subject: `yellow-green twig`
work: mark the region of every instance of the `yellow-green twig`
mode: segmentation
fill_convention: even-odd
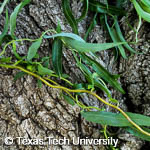
[[[100,97],[95,93],[87,90],[75,90],[69,89],[65,87],[58,85],[54,86],[56,85],[52,85],[43,78],[40,76],[21,67],[19,66],[10,65],[4,64],[0,64],[0,67],[2,67],[14,69],[18,69],[35,77],[40,80],[48,86],[52,88],[62,89],[63,90],[73,93],[87,93],[94,96],[100,101],[109,106],[117,110],[122,113],[123,116],[136,128],[142,133],[148,136],[150,136],[150,133],[149,133],[145,131],[139,126],[134,122],[131,119],[124,111],[117,106],[114,105],[107,102]]]

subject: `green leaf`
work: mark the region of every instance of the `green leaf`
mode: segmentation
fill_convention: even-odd
[[[102,44],[94,43],[86,43],[75,40],[68,38],[64,37],[66,38],[63,38],[63,39],[66,44],[74,49],[75,49],[79,52],[95,52],[105,50],[118,46],[122,44],[124,44],[124,42],[112,43],[100,43]]]
[[[114,28],[110,28],[107,22],[107,18],[105,15],[105,21],[108,31],[110,35],[110,36],[114,43],[119,42],[121,41],[119,39],[117,33]],[[125,51],[122,45],[119,45],[117,46],[121,54],[124,59],[127,59]]]
[[[73,106],[75,105],[75,103],[73,99],[69,96],[63,94],[63,96],[66,101],[67,102]]]
[[[3,57],[1,58],[0,56],[0,62],[3,63],[10,63],[12,58],[10,57]]]
[[[8,2],[10,0],[4,0],[4,1],[1,6],[0,9],[0,14],[3,12],[4,8]]]
[[[56,32],[59,33],[61,33],[61,26],[59,21],[58,24],[56,28]]]
[[[118,34],[118,38],[119,37],[121,42],[126,42],[126,40],[124,38],[119,25],[116,17],[115,19],[115,28]],[[139,52],[137,52],[127,44],[122,45],[124,46],[131,52],[136,54]]]
[[[31,0],[25,0],[19,4],[14,10],[10,17],[10,30],[12,38],[15,38],[15,36],[14,32],[16,28],[16,19],[18,14],[23,7],[29,3],[30,3]]]
[[[117,0],[116,5],[116,7],[122,9],[123,8],[123,4],[127,1],[123,0]]]
[[[144,140],[149,141],[150,141],[150,136],[148,136],[140,132],[135,128],[134,127],[130,128],[132,127],[127,127],[126,130],[127,131],[133,135]],[[150,133],[150,129],[144,128],[143,126],[143,130],[144,130]]]
[[[55,38],[53,42],[52,49],[52,61],[53,67],[57,75],[62,76],[62,42],[59,38]]]
[[[89,34],[93,29],[97,23],[96,19],[97,15],[97,13],[96,13],[87,31],[84,37],[85,42],[86,41]]]
[[[121,15],[121,16],[126,14],[126,12],[122,9],[118,8],[114,6],[108,5],[110,6],[106,7],[108,6],[100,2],[93,0],[89,0],[89,9],[92,11],[99,13],[109,14],[116,15]]]
[[[88,5],[88,0],[84,0],[83,3],[83,11],[79,19],[77,19],[77,22],[79,22],[85,18],[88,12],[88,7],[89,3]]]
[[[103,67],[99,64],[99,65],[95,63],[96,64],[92,64],[93,69],[97,72],[97,74],[107,82],[113,87],[118,90],[123,94],[125,94],[125,92],[121,87],[119,83],[118,84],[117,80],[115,80],[109,72]]]
[[[38,73],[41,75],[50,75],[51,76],[54,72],[51,70],[42,66],[43,65],[38,65]]]
[[[75,34],[78,34],[78,30],[77,23],[72,13],[70,6],[70,0],[62,0],[62,5],[64,14],[68,22],[72,28],[72,29]]]
[[[150,8],[150,0],[141,0],[142,3],[146,6]]]
[[[111,98],[111,93],[108,88],[103,85],[98,79],[94,79],[94,86],[101,89],[103,91],[107,94],[108,98]]]
[[[42,81],[41,80],[37,80],[38,86],[40,88],[42,88]]]
[[[22,72],[19,72],[15,75],[14,80],[15,81],[23,77],[26,73],[21,71]]]
[[[16,51],[16,45],[15,41],[12,43],[13,47],[13,53],[16,57],[16,58],[20,60],[21,58],[17,52]]]
[[[125,92],[121,87],[119,83],[118,83],[116,79],[114,79],[114,75],[110,74],[105,68],[96,61],[86,55],[82,56],[84,55],[81,56],[85,59],[81,59],[86,61],[84,62],[87,63],[88,61],[89,65],[91,65],[98,75],[107,82],[113,87],[120,91],[120,92],[124,94]]]
[[[136,0],[131,0],[134,5],[135,8],[139,16],[141,16],[145,21],[150,22],[150,13],[148,13],[141,8],[141,7]]]
[[[115,99],[111,98],[108,100],[113,103],[119,103],[119,101]]]
[[[45,35],[42,37],[46,39],[58,37],[67,37],[78,41],[85,42],[81,37],[75,34],[71,33],[62,33],[64,32],[56,34],[55,34],[51,36]]]
[[[41,44],[42,40],[42,38],[40,38],[32,44],[29,49],[27,56],[27,60],[29,61],[33,59],[37,53],[38,50]]]
[[[42,36],[47,39],[48,38],[62,37],[63,41],[70,46],[80,52],[95,52],[108,49],[114,47],[119,46],[117,45],[125,44],[125,42],[113,43],[103,43],[99,44],[93,43],[95,44],[90,43],[86,43],[82,38],[74,34],[70,33],[59,33],[61,34],[56,34],[52,36],[46,36],[48,35]]]
[[[106,125],[122,127],[132,126],[128,120],[120,113],[116,113],[100,111],[92,112],[93,111],[88,112],[84,111],[80,113],[82,114],[81,115],[87,120],[95,123],[103,124],[101,125]],[[149,117],[139,114],[132,113],[126,112],[126,113],[131,119],[132,120],[137,124],[141,126],[150,126],[150,117]]]
[[[139,3],[139,4],[143,10],[147,12],[148,13],[150,13],[150,6],[145,5],[145,2],[144,4],[141,0]]]
[[[89,84],[82,83],[78,83],[80,84],[75,84],[73,85],[73,89],[78,89],[82,90],[87,89],[88,85]]]
[[[8,14],[8,10],[6,10],[6,17],[5,22],[4,29],[1,35],[0,36],[0,47],[1,45],[1,44],[8,31],[9,25],[9,19]]]
[[[81,63],[77,65],[82,69],[80,70],[84,71],[84,74],[88,82],[89,83],[93,85],[95,87],[99,88],[106,93],[109,98],[111,98],[111,94],[109,90],[96,78],[94,78],[91,72],[88,67]]]
[[[42,63],[44,67],[48,68],[50,65],[50,58],[48,57],[43,57],[42,59]]]

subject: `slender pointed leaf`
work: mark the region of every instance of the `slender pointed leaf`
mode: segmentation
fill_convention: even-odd
[[[97,23],[96,21],[97,13],[96,13],[87,31],[84,37],[85,42],[86,41],[89,34],[93,29]]]
[[[5,22],[4,29],[1,35],[0,36],[0,46],[2,42],[8,31],[9,25],[9,19],[8,14],[8,10],[6,10],[6,17]]]
[[[21,59],[20,55],[16,52],[16,43],[14,42],[12,43],[13,47],[13,54],[15,55],[17,59]]]
[[[141,16],[145,21],[150,22],[150,13],[148,13],[141,8],[141,7],[136,0],[131,0],[134,5],[135,8],[139,16]]]
[[[43,84],[41,80],[37,80],[38,85],[39,89],[40,87],[41,89]]]
[[[28,61],[32,60],[35,56],[41,44],[42,40],[42,38],[40,38],[32,44],[29,48],[28,54],[27,55],[27,59]]]
[[[73,99],[69,96],[63,94],[64,99],[68,102],[67,103],[71,104],[73,107],[75,104],[75,103]]]
[[[1,58],[0,56],[0,62],[3,63],[10,63],[12,58],[10,57],[3,57]]]
[[[132,126],[128,120],[120,113],[116,113],[100,111],[92,112],[93,111],[87,112],[83,111],[82,113],[81,111],[81,115],[87,120],[92,122],[97,123],[104,125],[106,125],[122,127]],[[150,126],[150,117],[149,117],[139,114],[126,112],[127,115],[137,124],[141,126]]]
[[[84,55],[84,56],[82,55],[84,59],[82,60],[85,60],[85,64],[87,60],[88,63],[89,61],[89,65],[91,65],[98,75],[107,82],[113,87],[120,91],[120,92],[124,94],[125,92],[117,81],[115,77],[113,76],[115,75],[110,74],[105,68],[96,61],[89,57],[90,56]]]
[[[86,43],[75,40],[68,38],[64,37],[66,38],[63,38],[63,39],[67,45],[68,45],[74,49],[75,49],[80,52],[95,52],[109,49],[120,45],[124,44],[124,42],[110,43],[100,43],[102,44],[96,43]]]
[[[21,71],[22,72],[19,72],[15,75],[14,80],[15,81],[21,78],[25,75],[26,75],[26,73]]]
[[[51,36],[45,35],[42,37],[48,39],[50,38],[61,37],[67,37],[78,41],[85,42],[81,37],[75,34],[71,33],[62,33],[64,32],[56,34],[55,34]]]
[[[64,14],[68,22],[72,28],[73,32],[77,34],[78,34],[78,30],[77,23],[72,13],[70,6],[70,0],[62,0],[62,5]]]
[[[15,38],[15,36],[14,32],[16,28],[16,19],[18,14],[23,7],[29,3],[30,3],[31,0],[25,0],[21,2],[14,10],[10,17],[10,30],[12,38]]]
[[[150,0],[141,0],[142,3],[146,5],[146,6],[150,8]]]
[[[136,128],[132,127],[127,127],[126,130],[127,131],[133,135],[144,140],[149,141],[150,141],[150,136],[148,136],[138,131]],[[150,133],[150,129],[144,128],[142,129]]]
[[[0,9],[0,14],[3,12],[4,8],[8,2],[10,0],[4,0],[4,1],[1,6]]]
[[[118,36],[115,30],[115,29],[109,27],[109,26],[107,22],[107,18],[105,15],[105,22],[109,33],[111,38],[112,38],[112,39],[114,43],[119,42],[120,42],[120,39],[119,41]],[[127,57],[124,49],[122,45],[119,45],[117,46],[121,54],[124,59],[127,59]]]
[[[55,38],[52,46],[52,63],[55,71],[57,75],[62,76],[62,42],[59,38]]]
[[[77,19],[77,22],[79,22],[85,18],[88,12],[88,7],[89,3],[88,5],[88,0],[84,0],[83,3],[83,11],[79,19]]]
[[[126,42],[126,40],[124,38],[119,25],[117,19],[115,21],[115,28],[117,32],[121,42]],[[122,45],[124,46],[131,52],[137,54],[137,52],[127,44]]]
[[[110,14],[117,15],[121,15],[121,16],[126,14],[126,12],[122,9],[118,8],[114,6],[109,5],[107,8],[107,4],[104,4],[100,2],[93,0],[89,0],[89,9],[92,11],[99,13]]]
[[[52,75],[54,72],[51,70],[42,66],[43,65],[38,65],[38,73],[41,75]]]

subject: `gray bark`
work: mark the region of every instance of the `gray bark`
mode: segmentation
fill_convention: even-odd
[[[20,145],[15,137],[21,137],[34,139],[35,138],[43,139],[46,137],[53,137],[56,139],[60,139],[65,137],[72,141],[73,137],[76,139],[77,137],[84,138],[88,137],[91,138],[104,138],[103,133],[98,132],[103,127],[86,121],[80,116],[80,109],[77,105],[73,106],[67,104],[61,96],[60,98],[61,91],[59,90],[50,88],[44,85],[41,89],[37,87],[36,79],[30,76],[26,76],[14,82],[13,78],[18,70],[12,70],[0,68],[0,124],[1,148],[2,150],[9,149],[46,149],[44,150],[51,149],[57,150],[58,149],[76,150],[81,149],[86,150],[104,150],[108,148],[102,145],[98,146],[91,145],[91,146],[76,145],[70,144],[69,146],[65,145],[61,146],[57,145],[58,146],[51,145],[47,146],[28,146]],[[136,46],[136,49],[143,49],[144,53],[141,55],[136,55],[125,61],[126,60],[121,59],[119,64],[113,64],[113,56],[111,51],[106,51],[99,53],[99,57],[98,61],[112,73],[123,73],[121,81],[125,88],[127,94],[124,96],[112,89],[112,92],[115,98],[119,100],[121,106],[125,111],[129,110],[132,111],[129,105],[132,103],[135,107],[133,111],[147,115],[150,115],[149,105],[150,95],[149,97],[150,89],[150,79],[148,75],[150,71],[148,67],[150,63],[149,56],[149,41],[150,37],[145,30],[147,24],[144,22],[140,32],[139,40],[140,38],[140,44]],[[48,29],[55,29],[59,21],[64,32],[71,32],[71,29],[66,21],[62,11],[61,0],[33,0],[31,4],[22,9],[21,13],[19,13],[17,20],[17,25],[16,36],[19,38],[38,38],[42,33]],[[75,61],[71,53],[68,49],[64,48],[63,64],[65,72],[71,76],[70,80],[73,82],[85,80],[79,69],[75,66]],[[119,130],[119,134],[117,138],[119,138],[119,143],[118,147],[123,150],[129,149],[138,150],[146,143],[128,134],[125,134],[123,130]],[[90,42],[96,41],[100,43],[105,42],[107,37],[106,34],[101,27],[97,25],[89,37]],[[40,49],[40,56],[47,56],[51,55],[51,40],[44,40]],[[86,104],[99,107],[103,107],[103,104],[100,103],[94,98],[85,94],[84,93],[82,101]],[[73,0],[72,8],[76,16],[80,15],[80,12],[81,4]],[[29,43],[23,42],[23,44],[19,46],[18,53],[25,55],[29,47]],[[80,35],[83,36],[86,30],[86,23],[88,23],[88,18],[87,18],[79,24]],[[14,144],[10,146],[6,146],[4,143],[4,137],[12,137],[14,140]],[[16,4],[16,0],[12,0],[8,6],[10,14],[12,11]],[[132,39],[134,34],[127,35],[129,28],[124,26],[125,33],[128,40]],[[4,23],[4,13],[1,17],[2,21],[0,24],[2,27]],[[11,49],[7,49],[7,55],[12,55]],[[113,110],[110,108],[105,106],[108,111]],[[99,94],[104,98],[107,98],[101,93]]]

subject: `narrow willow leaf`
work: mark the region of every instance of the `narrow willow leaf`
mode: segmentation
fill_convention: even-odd
[[[100,89],[106,93],[109,99],[110,97],[111,99],[111,93],[108,88],[103,85],[98,79],[94,79],[94,86]]]
[[[71,33],[62,33],[64,32],[56,34],[55,34],[51,36],[45,35],[42,37],[46,39],[58,37],[67,37],[78,41],[85,42],[81,37],[75,34]]]
[[[116,43],[120,42],[120,41],[116,32],[115,29],[109,27],[108,23],[107,22],[107,18],[105,15],[105,22],[109,33],[111,38],[112,39],[114,43]],[[119,45],[117,46],[121,54],[124,59],[127,59],[127,57],[124,49],[122,45]]]
[[[147,12],[148,13],[150,13],[150,6],[145,5],[141,0],[139,3],[139,4],[143,10]]]
[[[3,57],[1,58],[0,56],[0,62],[3,63],[10,63],[12,58],[10,57]]]
[[[111,98],[108,100],[113,103],[117,103],[118,105],[119,101],[118,100]]]
[[[59,33],[61,33],[61,26],[59,21],[58,24],[56,28],[56,32]]]
[[[96,13],[87,31],[84,37],[84,40],[87,41],[87,38],[89,34],[93,29],[96,25],[97,23],[96,19],[97,15],[97,13]]]
[[[79,19],[77,19],[77,22],[79,22],[85,18],[88,12],[88,1],[90,0],[84,0],[83,3],[83,11]]]
[[[68,22],[72,28],[72,29],[75,34],[78,34],[78,30],[77,23],[72,13],[70,6],[70,0],[62,0],[62,5],[64,14]]]
[[[37,80],[38,87],[41,88],[42,88],[42,84],[43,85],[41,80]]]
[[[119,25],[116,17],[115,22],[115,28],[118,34],[118,38],[119,37],[121,42],[126,42],[126,40],[124,38]],[[122,45],[124,46],[131,52],[137,54],[137,52],[127,44]]]
[[[29,61],[33,59],[37,53],[38,50],[41,44],[42,40],[42,38],[40,38],[32,44],[29,48],[29,50],[27,56],[27,60]]]
[[[92,66],[95,71],[96,71],[98,75],[111,85],[113,87],[118,90],[123,94],[126,92],[121,88],[121,87],[119,83],[113,78],[112,77],[106,69],[105,70],[102,66],[101,67],[99,63],[99,65],[95,64],[92,65]]]
[[[4,8],[8,2],[10,0],[4,0],[4,1],[1,6],[0,9],[0,14],[3,12]]]
[[[105,68],[96,61],[86,55],[82,56],[86,59],[84,60],[87,60],[99,76],[107,82],[113,87],[120,91],[120,92],[124,94],[125,92],[121,87],[119,83],[118,83],[116,79],[114,79],[114,75],[110,74]]]
[[[41,75],[52,75],[54,72],[51,70],[42,66],[43,65],[38,65],[38,73]]]
[[[66,44],[74,49],[75,49],[80,52],[95,52],[105,50],[118,46],[122,44],[124,44],[124,42],[110,43],[100,43],[102,44],[94,43],[86,43],[75,40],[68,38],[64,37],[63,39]]]
[[[120,75],[116,74],[114,75],[110,75],[116,80],[118,80],[120,77]]]
[[[50,65],[50,58],[48,57],[43,57],[42,59],[42,63],[44,67],[48,68]]]
[[[150,0],[141,0],[142,3],[146,6],[150,8]]]
[[[89,83],[93,85],[93,86],[98,88],[105,92],[109,98],[111,98],[111,94],[109,90],[102,84],[101,83],[98,79],[93,77],[91,72],[88,67],[83,64],[79,64],[78,66],[83,70],[86,78],[88,82]]]
[[[131,0],[134,5],[135,8],[139,16],[141,16],[145,21],[150,22],[150,13],[148,13],[142,9],[136,0]]]
[[[109,112],[99,111],[93,112],[95,111],[87,112],[83,111],[82,113],[81,111],[81,115],[87,120],[92,122],[97,123],[104,125],[116,126],[121,127],[125,127],[132,126],[128,120],[120,113],[113,113]],[[150,117],[145,116],[140,114],[131,113],[127,112],[126,114],[137,124],[141,126],[150,126]]]
[[[150,141],[150,136],[148,136],[140,132],[135,128],[134,127],[130,128],[132,127],[127,127],[126,130],[127,131],[133,135],[144,140],[149,141]],[[142,129],[150,133],[150,129],[144,128]]]
[[[62,76],[62,42],[59,38],[55,38],[53,42],[52,49],[52,61],[53,67],[57,75]]]
[[[25,75],[26,75],[26,73],[21,71],[22,72],[19,72],[15,75],[14,80],[15,81],[21,78]]]
[[[75,104],[75,103],[73,99],[69,96],[63,94],[63,96],[67,103],[71,104],[73,107]]]
[[[119,9],[124,8],[122,7],[125,1],[126,0],[117,0],[116,5],[116,7],[121,8]]]
[[[16,51],[16,43],[15,42],[11,43],[13,44],[13,53],[16,57],[17,59],[21,59],[21,58],[17,52]]]
[[[15,36],[14,32],[16,28],[16,19],[18,14],[23,7],[29,3],[30,3],[31,0],[25,0],[19,4],[14,10],[10,17],[10,30],[12,38],[15,38]]]
[[[109,5],[109,6],[106,5],[100,2],[93,0],[89,0],[89,9],[92,11],[99,13],[109,14],[116,15],[121,15],[121,16],[126,14],[124,10],[116,7],[114,6]]]
[[[2,42],[8,31],[9,25],[9,19],[8,14],[8,10],[6,10],[6,17],[5,22],[4,29],[1,35],[0,36],[0,46]]]
[[[85,43],[85,41],[80,37],[74,34],[70,33],[59,33],[61,34],[56,34],[52,36],[48,36],[46,35],[42,37],[47,39],[49,38],[62,37],[62,38],[65,42],[66,43],[73,48],[79,51],[80,52],[96,52],[101,50],[105,50],[119,45],[124,44],[125,44],[125,42],[113,43],[105,43],[99,44]]]

